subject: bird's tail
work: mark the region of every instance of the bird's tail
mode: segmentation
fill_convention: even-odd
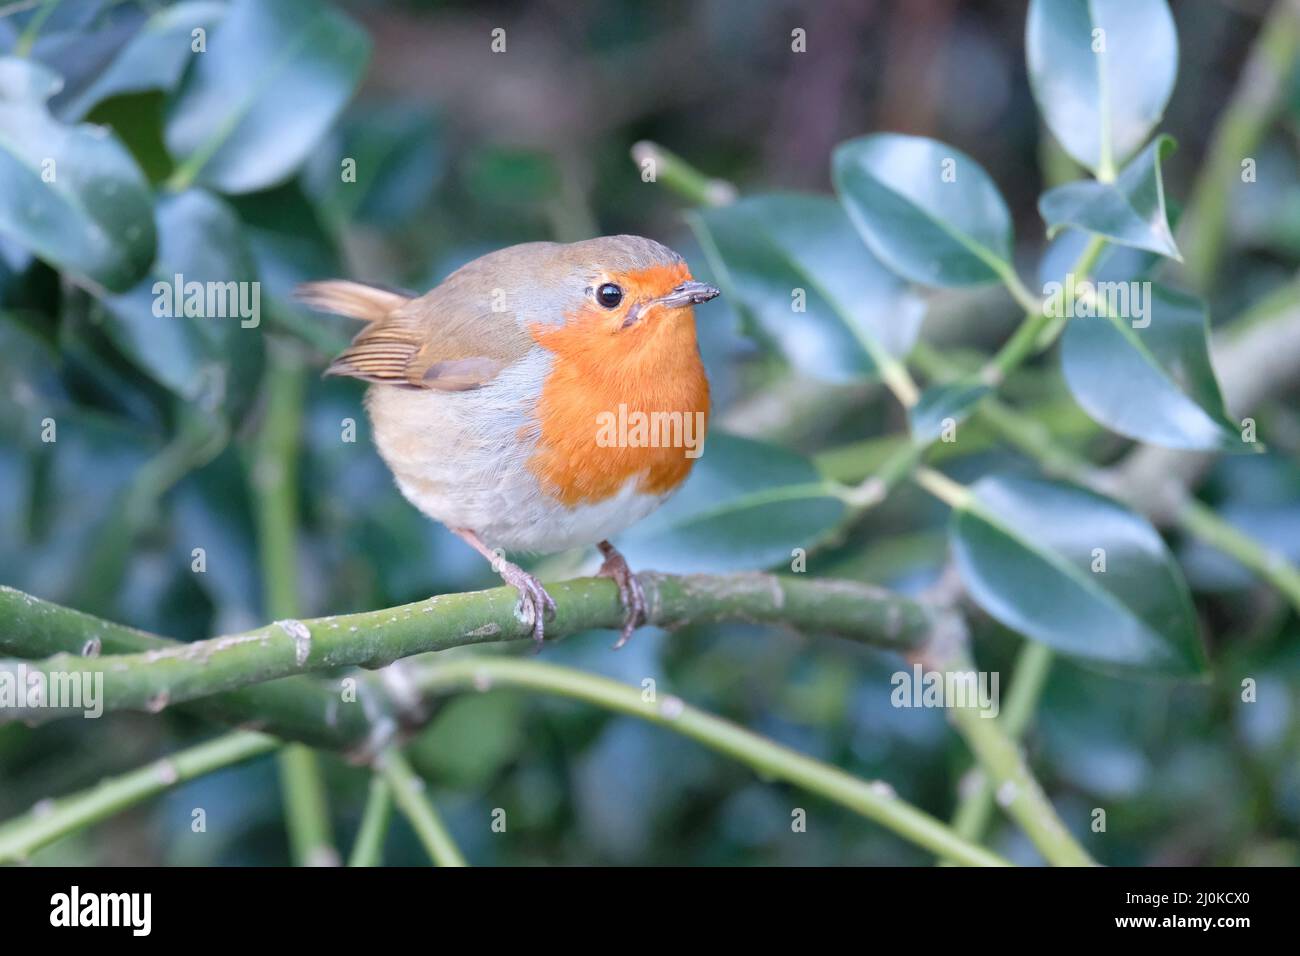
[[[301,284],[294,290],[294,298],[320,311],[346,316],[368,322],[375,322],[384,318],[409,301],[414,296],[371,285],[345,280],[325,280]]]

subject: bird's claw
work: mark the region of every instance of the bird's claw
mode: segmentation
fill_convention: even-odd
[[[545,621],[554,618],[557,608],[554,600],[536,577],[513,564],[506,562],[501,567],[500,573],[504,581],[519,590],[519,613],[532,624],[532,636],[539,652],[545,638]]]
[[[601,542],[599,546],[605,557],[601,567],[598,572],[599,576],[611,578],[618,586],[621,603],[627,613],[617,642],[613,645],[613,649],[619,649],[625,645],[637,628],[647,622],[647,604],[642,586],[622,555],[609,542]]]

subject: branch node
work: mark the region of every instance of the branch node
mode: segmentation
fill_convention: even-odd
[[[274,624],[279,627],[292,638],[295,644],[295,663],[300,667],[305,665],[310,655],[312,638],[309,628],[299,620],[293,619],[276,620]]]

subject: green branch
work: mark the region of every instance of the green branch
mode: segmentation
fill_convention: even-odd
[[[1050,648],[1038,642],[1026,640],[1019,654],[1014,669],[1012,686],[998,718],[1001,729],[1014,742],[1022,738],[1032,718],[1049,674],[1054,655]],[[995,791],[988,775],[977,766],[971,771],[972,777],[962,796],[952,822],[953,829],[963,837],[977,842],[981,840],[994,807]]]
[[[1026,311],[1025,317],[1015,331],[980,372],[980,380],[995,387],[1002,384],[1009,375],[1030,357],[1048,346],[1063,327],[1052,306],[1064,296],[1063,291],[1051,300],[1036,299],[1028,292],[1012,269],[1008,266],[1000,277],[1015,299]],[[1091,273],[1107,244],[1105,237],[1093,234],[1070,271],[1078,282]]]
[[[997,801],[1028,835],[1047,861],[1055,865],[1091,865],[1093,861],[1071,836],[1029,768],[1015,739],[1020,731],[974,707],[951,707],[948,712],[954,725],[970,747],[996,794]],[[969,489],[936,471],[921,467],[913,476],[918,485],[953,508],[966,507],[973,496]],[[966,658],[964,648],[949,649],[937,643],[921,653],[930,659],[932,670],[972,672],[974,665]]]
[[[298,461],[306,388],[305,369],[294,351],[281,342],[271,341],[265,377],[266,413],[255,443],[250,468],[250,483],[255,509],[265,608],[270,617],[284,619],[296,617],[299,612],[297,563],[298,513]],[[327,793],[318,759],[310,748],[299,744],[285,748],[278,756],[280,783],[292,860],[298,866],[334,866],[341,862],[331,832]]]
[[[368,795],[360,827],[348,863],[348,867],[373,867],[381,865],[383,846],[391,816],[392,792],[387,780],[381,774],[375,773],[371,777]]]
[[[1178,511],[1176,518],[1179,527],[1200,540],[1230,556],[1277,589],[1300,614],[1300,569],[1290,562],[1283,553],[1268,548],[1227,522],[1208,506],[1189,496]]]
[[[468,864],[424,791],[424,783],[396,748],[389,748],[376,760],[376,766],[390,787],[393,798],[408,820],[434,863],[444,867],[464,867]]]
[[[1232,97],[1216,125],[1207,154],[1180,225],[1179,245],[1183,250],[1187,275],[1202,292],[1212,287],[1222,253],[1231,198],[1242,183],[1242,161],[1254,156],[1268,128],[1285,104],[1300,45],[1300,0],[1277,0],[1257,37]]]
[[[376,674],[355,675],[359,695],[371,702],[366,709],[338,706],[343,694],[337,681],[328,682],[307,677],[294,677],[267,685],[255,685],[182,705],[180,711],[233,727],[254,727],[281,738],[342,751],[363,750],[377,723],[392,724],[395,718],[386,705],[386,697],[374,690],[380,683]],[[0,654],[34,658],[61,653],[75,656],[84,652],[126,654],[176,649],[187,645],[43,601],[0,584]]]
[[[647,703],[640,689],[570,669],[528,660],[486,656],[433,661],[427,658],[410,665],[406,676],[415,690],[423,696],[510,686],[557,694],[662,725],[748,765],[762,776],[792,783],[873,820],[950,861],[966,865],[1008,865],[1004,859],[953,833],[946,825],[898,798],[888,784],[867,782],[689,706],[672,697]],[[276,748],[279,742],[264,735],[240,732],[184,752],[57,802],[52,811],[33,812],[0,826],[0,862],[25,859],[36,848],[138,802],[177,783]],[[436,861],[448,866],[461,857],[422,791],[422,784],[398,752],[391,749],[380,756],[363,822],[351,860],[353,865],[372,865],[378,861],[391,793]]]
[[[516,616],[517,591],[504,587],[478,592],[443,595],[400,607],[310,620],[283,620],[248,632],[184,644],[166,643],[152,637],[153,650],[89,658],[63,652],[25,665],[30,670],[52,673],[103,673],[104,709],[152,709],[286,677],[345,666],[376,668],[411,655],[479,643],[530,639],[530,627]],[[758,574],[673,576],[645,573],[640,576],[649,607],[648,623],[664,627],[731,619],[786,625],[804,631],[831,633],[898,651],[923,645],[939,616],[930,606],[863,583]],[[48,647],[51,630],[78,648],[97,635],[117,627],[8,588],[0,588],[0,651],[25,656]],[[547,585],[559,608],[547,635],[560,637],[592,629],[618,629],[624,614],[614,582],[604,578],[586,578]],[[0,719],[44,720],[68,715],[67,711],[39,708],[5,711]],[[331,721],[367,702],[359,693],[350,704],[336,697]],[[17,668],[17,661],[0,662],[0,670]]]
[[[1227,554],[1281,593],[1300,612],[1300,570],[1281,553],[1267,548],[1232,525],[1186,491],[1194,475],[1174,466],[1170,462],[1200,460],[1187,453],[1147,447],[1138,448],[1125,462],[1106,472],[1059,442],[1041,422],[990,395],[979,404],[976,415],[1010,444],[1052,474],[1118,497],[1159,523],[1169,523]],[[1284,307],[1300,296],[1300,283],[1283,290],[1290,293],[1280,309],[1275,302],[1270,314],[1275,324],[1260,318],[1216,349],[1216,364],[1223,368],[1225,390],[1237,393],[1236,379],[1249,375],[1252,399],[1284,386],[1300,372],[1300,309]],[[911,356],[926,374],[945,382],[961,377],[965,370],[922,343]],[[1253,360],[1261,349],[1268,349],[1268,362]],[[1153,482],[1159,482],[1160,492],[1153,494],[1148,490]],[[1285,335],[1276,334],[1280,326],[1291,330]]]
[[[426,694],[503,687],[519,687],[564,696],[658,724],[750,766],[763,777],[788,782],[845,807],[888,828],[944,858],[970,866],[1008,865],[1004,859],[958,836],[942,822],[901,800],[887,784],[867,782],[762,737],[730,722],[698,710],[669,695],[647,702],[641,689],[579,671],[531,660],[481,656],[416,662],[408,676]]]
[[[53,801],[44,801],[26,814],[0,825],[0,863],[22,862],[38,849],[66,835],[93,824],[186,781],[275,750],[281,743],[272,737],[252,732],[235,732],[151,763],[137,770],[109,779],[90,789]]]
[[[706,206],[725,205],[735,200],[737,194],[734,186],[725,180],[708,177],[680,157],[658,144],[648,141],[639,141],[631,149],[632,159],[642,171],[642,176],[652,176],[645,181],[661,183],[691,203]]]
[[[948,710],[953,723],[975,755],[995,792],[997,803],[1017,822],[1049,863],[1060,866],[1093,866],[1095,862],[1064,826],[1048,798],[1030,770],[1021,750],[1000,718],[987,718],[980,709],[973,707],[953,707]],[[973,670],[973,665],[963,662],[958,665],[963,670]]]

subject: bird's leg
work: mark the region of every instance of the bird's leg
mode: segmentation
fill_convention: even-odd
[[[515,587],[519,593],[520,607],[531,615],[532,635],[539,650],[544,639],[544,622],[547,616],[554,617],[557,605],[537,578],[486,546],[473,530],[462,528],[452,528],[453,532],[487,559],[493,568],[507,584]]]
[[[647,621],[647,606],[643,589],[622,555],[607,541],[602,541],[597,545],[604,556],[604,561],[597,575],[611,578],[618,586],[621,602],[626,612],[626,616],[619,639],[613,647],[617,649],[625,645],[637,628]]]

